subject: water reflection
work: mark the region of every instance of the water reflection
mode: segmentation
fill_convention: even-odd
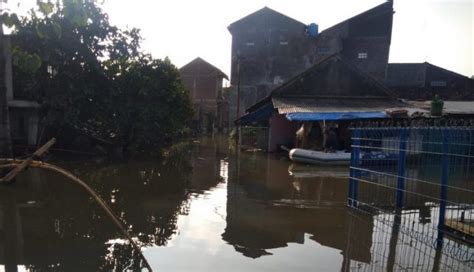
[[[318,173],[313,168],[297,170],[296,166],[290,167],[291,176],[288,172],[288,162],[283,158],[273,157],[267,160],[256,154],[241,154],[239,169],[234,169],[235,174],[228,185],[227,212],[227,226],[222,236],[224,240],[233,245],[237,251],[248,257],[255,258],[273,254],[267,250],[276,248],[285,247],[290,243],[304,244],[306,239],[314,241],[321,245],[340,250],[343,257],[365,262],[370,262],[370,247],[360,250],[351,250],[349,255],[344,253],[351,245],[347,230],[349,223],[357,225],[359,233],[359,242],[371,245],[373,223],[367,215],[362,218],[351,218],[345,205],[347,198],[347,181],[344,169],[333,169],[332,176],[308,175],[312,172]],[[256,163],[259,159],[262,163]],[[334,261],[344,261],[338,259]]]
[[[85,180],[106,200],[144,249],[144,253],[151,265],[159,271],[340,271],[359,270],[380,271],[412,268],[422,270],[466,270],[472,262],[472,254],[466,256],[464,265],[417,240],[418,234],[426,232],[437,219],[431,205],[416,199],[408,199],[409,206],[397,216],[392,213],[380,213],[375,216],[353,211],[346,207],[348,189],[346,168],[317,168],[291,164],[285,157],[255,153],[237,153],[227,148],[227,138],[203,138],[196,142],[181,144],[172,149],[165,160],[132,161],[125,163],[102,164],[93,161],[63,165]],[[77,186],[56,175],[41,171],[29,170],[20,177],[15,185],[0,187],[0,270],[13,271],[24,269],[35,271],[57,271],[138,270],[142,266],[132,250],[109,219],[91,198]],[[368,195],[374,203],[384,205],[392,200],[382,190],[375,195]],[[423,222],[419,229],[410,227],[413,220]]]
[[[53,270],[55,266],[62,271],[89,271],[133,268],[139,268],[140,264],[129,246],[122,239],[117,229],[93,200],[78,187],[60,176],[39,170],[31,169],[19,177],[13,186],[2,186],[0,192],[0,261],[6,271],[17,271],[17,264],[33,270]],[[105,165],[94,162],[77,163],[63,165],[68,169],[74,169],[74,173],[88,182],[108,203],[142,246],[165,246],[171,237],[177,233],[177,216],[189,214],[189,200],[191,195],[203,193],[222,181],[219,175],[221,157],[217,157],[219,146],[209,145],[204,139],[204,143],[184,144],[174,147],[163,161],[131,161],[126,163]]]

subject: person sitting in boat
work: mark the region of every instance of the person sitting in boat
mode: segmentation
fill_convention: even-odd
[[[331,127],[327,126],[325,126],[323,130],[323,147],[325,152],[334,152],[337,150],[338,144],[337,136],[335,132]]]
[[[310,133],[312,127],[312,123],[310,122],[304,122],[297,131],[296,134],[296,147],[299,148],[308,148],[308,137]]]

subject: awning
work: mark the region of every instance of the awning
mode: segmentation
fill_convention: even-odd
[[[246,114],[241,117],[235,121],[236,124],[245,125],[247,125],[259,120],[268,119],[271,115],[274,109],[272,104],[271,102],[266,104],[254,111]]]
[[[346,120],[369,119],[375,119],[388,118],[390,117],[383,112],[299,112],[295,113],[290,113],[286,114],[286,118],[290,121],[329,121]]]

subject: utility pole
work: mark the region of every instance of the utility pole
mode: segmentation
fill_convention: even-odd
[[[240,63],[241,59],[238,55],[237,58],[237,100],[236,119],[239,119],[240,115],[240,100],[241,82],[241,78]],[[236,128],[236,145],[238,148],[241,138],[240,124],[237,123]]]
[[[7,97],[7,84],[6,72],[5,39],[3,29],[3,8],[2,6],[3,0],[0,0],[0,157],[12,157],[12,151],[10,129],[10,124],[8,104]]]

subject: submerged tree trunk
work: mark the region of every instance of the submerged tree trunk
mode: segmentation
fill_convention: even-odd
[[[12,157],[12,148],[10,130],[10,123],[8,105],[7,98],[6,75],[6,64],[5,47],[3,28],[3,16],[0,11],[0,157]]]

